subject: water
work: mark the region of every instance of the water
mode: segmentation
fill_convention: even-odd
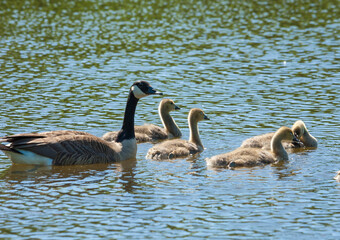
[[[323,239],[339,239],[340,195],[340,184],[332,178],[340,168],[339,160],[340,116],[339,110],[340,78],[340,30],[338,1],[320,1],[313,3],[290,1],[192,1],[77,1],[27,1],[1,1],[0,6],[0,92],[2,107],[0,114],[1,135],[62,129],[83,130],[99,136],[108,131],[120,129],[129,86],[136,80],[147,80],[167,98],[172,98],[182,109],[173,114],[186,139],[189,135],[186,118],[190,108],[201,107],[212,120],[199,123],[202,141],[206,149],[203,153],[189,158],[169,161],[154,161],[144,158],[151,143],[138,145],[137,160],[119,164],[59,167],[13,166],[4,154],[0,154],[0,238],[9,239],[112,238],[116,239],[137,238],[159,239],[172,238],[190,239],[194,238],[273,239],[308,239],[316,235]],[[290,154],[290,160],[279,165],[232,170],[224,169],[208,169],[204,159],[213,155],[233,150],[246,138],[275,130],[282,125],[290,126],[298,119],[302,119],[319,143],[318,149]],[[156,109],[161,97],[152,96],[141,100],[137,108],[136,124],[152,123],[161,125]]]

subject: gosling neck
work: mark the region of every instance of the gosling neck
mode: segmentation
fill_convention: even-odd
[[[190,132],[189,142],[191,142],[195,144],[199,147],[202,152],[204,148],[200,138],[199,136],[198,121],[194,119],[190,116],[189,117],[188,121]]]
[[[311,135],[310,134],[308,131],[309,130],[305,130],[302,136],[301,136],[300,140],[304,145],[306,147],[316,148],[317,146],[317,142],[316,138]]]
[[[121,129],[118,134],[116,141],[117,142],[121,142],[124,140],[131,139],[135,138],[134,123],[134,119],[136,107],[139,100],[139,99],[135,97],[131,90],[130,91],[127,102],[125,110],[123,124]]]
[[[170,133],[174,138],[181,137],[182,134],[178,126],[170,114],[171,113],[164,108],[165,107],[160,106],[158,110],[159,111],[159,115],[166,132],[169,136]]]
[[[276,132],[278,133],[275,133],[271,141],[271,150],[275,156],[277,160],[288,160],[288,154],[284,148],[281,141],[283,140],[283,138],[280,133],[281,132]]]

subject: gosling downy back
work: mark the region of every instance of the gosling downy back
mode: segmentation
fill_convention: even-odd
[[[148,152],[146,158],[153,159],[159,159],[157,160],[165,159],[182,158],[200,152],[204,151],[204,148],[199,135],[198,122],[204,120],[209,120],[209,119],[202,110],[197,108],[190,109],[188,116],[188,120],[190,132],[189,140],[177,139],[167,140],[161,143],[154,145]]]
[[[296,136],[298,140],[299,141],[285,141],[282,143],[285,149],[289,149],[304,148],[304,147],[311,148],[316,148],[317,146],[317,142],[316,138],[311,135],[308,131],[303,121],[299,120],[294,123],[294,124],[291,129]],[[269,133],[252,137],[243,141],[241,145],[241,147],[246,147],[261,148],[269,150],[270,148],[270,144],[271,140],[275,133],[273,132],[274,133]]]
[[[231,168],[238,167],[249,167],[274,163],[280,160],[287,160],[289,156],[282,145],[282,141],[287,140],[291,140],[296,139],[291,129],[287,127],[282,127],[276,131],[271,141],[271,150],[267,150],[259,148],[240,147],[231,152],[226,153],[214,156],[206,159],[207,165],[211,167],[227,167]]]
[[[178,138],[182,135],[180,130],[172,117],[171,118],[170,112],[176,110],[181,109],[177,106],[176,106],[173,100],[169,99],[164,99],[160,102],[158,110],[160,118],[163,124],[164,128],[162,128],[153,124],[148,124],[140,126],[135,126],[135,135],[137,143],[150,142],[166,139],[170,137]],[[118,132],[114,131],[113,132],[109,132],[103,135],[102,139],[109,141],[116,141],[117,135],[118,137]]]
[[[117,137],[117,142],[111,143],[105,141],[91,134],[79,131],[67,131],[67,130],[36,133],[20,134],[8,136],[1,138],[1,142],[8,142],[8,145],[0,144],[0,150],[4,152],[15,164],[59,165],[91,164],[98,163],[110,163],[135,158],[137,149],[134,131],[134,116],[136,107],[139,99],[146,96],[156,94],[160,94],[153,89],[147,81],[138,81],[131,86],[124,116],[123,126]]]

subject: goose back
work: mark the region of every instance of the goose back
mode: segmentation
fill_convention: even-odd
[[[34,134],[22,134],[9,136],[3,139],[10,144],[10,148],[14,150],[7,152],[7,154],[14,163],[23,164],[30,164],[23,161],[21,156],[30,153],[38,158],[40,156],[46,160],[44,165],[69,165],[84,164],[107,163],[120,161],[126,157],[133,157],[136,150],[131,152],[130,156],[120,154],[123,146],[121,143],[109,143],[97,137],[90,134],[75,134],[75,132],[60,131],[50,132]],[[130,147],[134,147],[132,143]],[[20,157],[18,161],[16,157]]]

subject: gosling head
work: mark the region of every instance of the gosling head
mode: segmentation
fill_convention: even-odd
[[[292,127],[292,130],[297,138],[303,143],[303,146],[307,147],[316,148],[318,144],[317,141],[317,139],[311,135],[310,134],[306,126],[303,121],[299,120],[297,121],[296,121]]]
[[[203,112],[204,111],[198,108],[194,108],[192,109],[191,109],[189,113],[189,117],[188,117],[189,119],[193,118],[194,119],[198,122],[204,120],[210,120],[210,118]]]
[[[146,81],[137,81],[131,86],[130,90],[137,99],[139,99],[143,97],[145,97],[149,95],[163,95],[163,94],[159,92],[152,88],[150,84]]]
[[[167,112],[176,111],[174,110],[179,110],[180,108],[175,104],[173,100],[169,99],[163,99],[160,104],[161,109],[162,108],[164,108],[165,111]]]
[[[287,127],[283,126],[284,127],[281,127],[278,131],[281,136],[282,140],[292,141],[295,142],[299,142],[299,141],[291,129]]]
[[[295,136],[299,139],[304,135],[305,131],[307,131],[306,127],[303,121],[301,120],[299,120],[295,122],[291,129],[292,129],[293,132]]]

